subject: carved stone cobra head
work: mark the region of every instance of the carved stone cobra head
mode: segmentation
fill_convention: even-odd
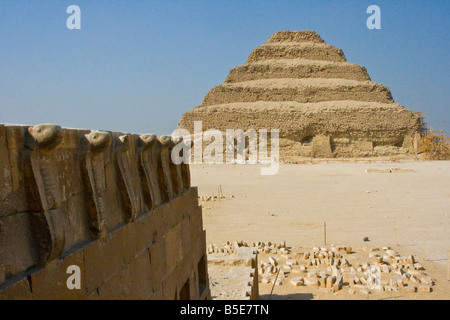
[[[166,136],[160,136],[158,139],[160,142],[163,148],[169,148],[172,144],[172,140],[171,136],[170,136],[164,135]]]
[[[140,142],[141,147],[142,145],[143,150],[150,148],[155,145],[155,143],[158,139],[156,135],[154,134],[143,134],[139,136]]]
[[[28,131],[35,141],[39,148],[47,150],[52,150],[61,143],[62,139],[62,130],[60,126],[53,124],[42,124],[34,126],[28,128]]]
[[[109,132],[101,131],[91,131],[90,133],[85,135],[86,138],[90,144],[90,148],[92,152],[97,153],[103,152],[103,151],[111,145],[112,139],[111,135]]]

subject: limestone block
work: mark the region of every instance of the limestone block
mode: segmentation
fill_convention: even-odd
[[[9,285],[0,289],[0,300],[32,300],[32,295],[30,286],[27,277],[22,276],[20,279]]]
[[[419,292],[430,293],[432,289],[431,288],[429,285],[422,285],[418,287],[418,290]]]
[[[103,238],[89,244],[83,248],[85,264],[86,289],[88,294],[89,294],[100,286],[103,281],[111,276],[124,266],[126,253],[124,248],[123,239],[123,233],[117,231],[107,235]],[[108,260],[108,264],[104,262]]]
[[[393,286],[387,285],[388,286],[384,286],[384,291],[389,292],[399,292],[399,289],[398,288]]]
[[[263,284],[269,284],[271,282],[271,278],[267,276],[264,276],[261,281]]]
[[[294,277],[296,278],[292,278],[290,282],[291,282],[292,285],[297,286],[302,286],[304,283],[303,277]]]
[[[419,263],[415,263],[414,266],[415,269],[418,270],[424,270],[423,266]]]
[[[332,276],[330,276],[326,278],[326,288],[331,289],[336,281],[336,277]]]
[[[402,288],[403,292],[410,293],[415,293],[417,289],[415,286],[412,286],[410,285]]]
[[[320,288],[324,288],[328,287],[326,285],[326,281],[327,279],[325,277],[321,277],[318,279]]]
[[[325,136],[319,135],[314,137],[312,141],[312,149],[313,155],[314,157],[325,158],[331,158],[333,157],[333,153],[331,147],[331,143],[330,136]]]
[[[278,262],[276,258],[274,257],[269,257],[269,261],[271,265],[275,267],[276,266],[278,265]]]
[[[390,270],[388,266],[386,265],[382,265],[381,270],[383,273],[390,273]]]
[[[319,286],[319,282],[317,278],[305,277],[304,280],[304,284],[307,286],[313,287],[317,287]]]
[[[369,152],[373,151],[373,142],[369,140],[358,140],[360,141],[356,141],[356,145],[359,150],[364,151],[369,151]]]
[[[84,254],[83,250],[79,250],[61,259],[53,260],[45,267],[31,274],[31,283],[33,299],[38,300],[76,300],[85,299],[86,290],[84,260]],[[67,274],[68,267],[74,265],[80,267],[80,275],[81,279],[80,284],[80,289],[76,289],[70,290],[67,286],[67,280],[71,274]]]
[[[296,265],[298,265],[298,262],[295,260],[290,259],[286,261],[286,264],[291,266]]]

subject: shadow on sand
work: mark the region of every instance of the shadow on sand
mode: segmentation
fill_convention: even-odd
[[[311,300],[313,299],[313,295],[309,293],[300,293],[296,294],[291,294],[281,295],[273,294],[270,296],[269,294],[261,295],[259,296],[260,300],[269,300]]]

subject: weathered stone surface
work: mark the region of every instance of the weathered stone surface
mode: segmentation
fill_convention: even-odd
[[[64,259],[52,260],[46,267],[31,274],[32,293],[33,299],[40,300],[78,300],[86,298],[86,282],[84,263],[84,250],[79,250],[64,258]],[[80,289],[74,289],[70,290],[67,286],[67,279],[72,275],[67,273],[68,267],[74,265],[80,267]]]
[[[278,265],[278,262],[276,258],[274,257],[269,257],[269,261],[271,265],[275,267],[276,266]]]
[[[298,262],[296,260],[288,259],[287,261],[286,259],[286,264],[291,266],[298,265]]]
[[[422,284],[430,286],[433,285],[433,280],[429,277],[423,277],[425,278],[421,278],[421,282]]]
[[[402,290],[403,292],[410,293],[415,293],[417,289],[415,286],[408,285],[410,286],[403,287]]]
[[[267,276],[264,276],[261,281],[263,284],[267,284],[271,282],[271,278]]]
[[[192,298],[209,298],[209,291],[206,261],[206,240],[202,225],[202,215],[196,188],[190,188],[189,166],[176,166],[167,155],[162,154],[163,145],[170,150],[178,141],[160,142],[151,135],[138,135],[98,131],[64,129],[56,125],[47,124],[30,127],[0,125],[0,253],[0,298],[65,299],[112,299],[116,284],[125,283],[121,294],[114,297],[143,299],[174,298],[188,295]],[[78,290],[67,290],[66,281],[70,275],[66,273],[68,265],[80,267],[82,288]],[[171,198],[166,184],[172,183]],[[253,270],[251,278],[258,279]]]
[[[419,292],[430,293],[432,289],[431,288],[429,285],[422,285],[418,287],[418,290]]]
[[[304,283],[306,286],[317,287],[319,286],[319,282],[317,278],[305,277],[304,279]]]
[[[371,81],[364,67],[348,63],[341,50],[326,44],[317,33],[310,31],[282,31],[276,33],[263,45],[252,51],[246,64],[233,68],[224,83],[210,90],[201,105],[183,115],[178,126],[193,133],[194,121],[202,121],[202,130],[217,129],[225,132],[226,129],[239,129],[280,128],[280,156],[283,160],[298,157],[338,157],[371,156],[413,152],[416,133],[421,131],[420,115],[395,103],[389,88]],[[311,33],[320,41],[309,41]]]
[[[332,276],[330,276],[326,278],[326,287],[329,289],[331,289],[336,281],[336,277]]]
[[[0,286],[0,300],[31,300],[33,299],[29,282],[26,276],[24,278],[23,276],[13,280],[15,281],[2,286]]]
[[[303,277],[294,277],[296,278],[292,278],[290,282],[291,282],[292,285],[297,286],[302,286],[304,283]]]
[[[2,267],[6,279],[18,275],[39,263],[39,259],[38,246],[33,237],[32,228],[30,224],[30,214],[25,213],[2,217],[0,219],[1,236],[0,237],[0,245],[2,249]]]

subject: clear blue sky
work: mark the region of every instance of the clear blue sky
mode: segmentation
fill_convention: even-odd
[[[166,134],[172,132],[182,114],[200,104],[208,91],[213,87],[223,82],[230,69],[245,62],[251,50],[262,44],[274,33],[281,30],[313,30],[318,32],[326,42],[343,50],[349,62],[365,66],[373,80],[388,86],[397,102],[412,110],[425,112],[430,128],[442,128],[450,134],[449,57],[450,1],[367,1],[361,0],[347,1],[215,0],[178,1],[170,0],[147,1],[119,0],[101,1],[61,0],[0,0],[0,123],[38,124],[51,122],[67,127],[121,131],[125,132]],[[368,30],[366,8],[373,3],[381,8],[381,30]],[[74,4],[81,8],[81,30],[67,30],[67,7]]]

